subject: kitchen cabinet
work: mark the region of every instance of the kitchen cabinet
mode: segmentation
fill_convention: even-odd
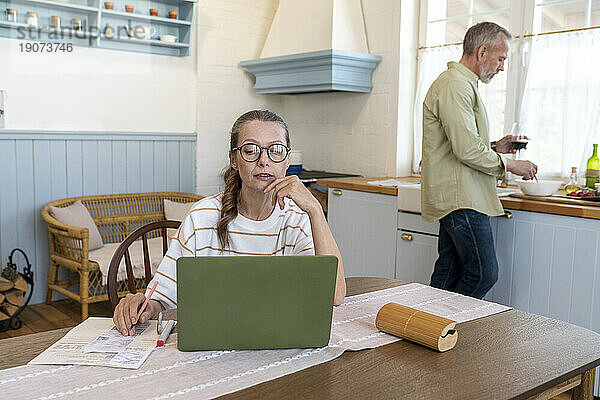
[[[499,266],[499,279],[488,295],[489,300],[512,306],[518,309],[573,323],[600,332],[600,224],[598,220],[513,210],[509,210],[512,214],[512,219],[498,218],[496,230],[496,247]]]
[[[359,276],[369,276],[394,278],[395,274],[396,242],[396,228],[397,200],[396,196],[334,188],[328,188],[328,223],[342,255],[345,273],[346,277]]]
[[[427,223],[422,221],[420,214],[397,211],[397,196],[334,188],[328,189],[328,223],[342,255],[346,276],[373,276],[393,278],[428,284],[437,254],[437,238],[439,223]]]
[[[600,220],[514,210],[507,210],[507,216],[490,218],[499,266],[498,280],[485,299],[530,312],[576,324],[600,333]],[[440,224],[423,222],[420,215],[399,211],[398,216],[397,253],[396,258],[396,278],[428,284],[434,263],[437,258],[437,235]]]
[[[194,17],[194,6],[197,0],[157,0],[150,3],[127,2],[123,0],[111,0],[114,4],[114,9],[106,9],[103,0],[76,0],[68,1],[36,0],[11,0],[5,3],[11,8],[18,10],[17,21],[7,21],[6,16],[0,20],[0,37],[5,37],[61,44],[62,46],[45,47],[40,49],[38,45],[21,49],[21,51],[34,52],[40,51],[71,52],[73,45],[177,56],[186,56],[190,54],[191,36]],[[28,25],[27,11],[38,13],[37,27]],[[71,30],[72,18],[82,19],[82,30]],[[51,16],[61,17],[60,27],[56,28],[51,25]],[[135,4],[133,12],[125,12],[125,4]],[[149,16],[149,8],[158,8],[158,16]],[[160,36],[166,39],[165,35],[176,37],[174,42],[159,40]],[[177,19],[168,18],[168,11],[177,12]],[[106,34],[107,23],[113,27],[114,34]],[[148,30],[148,35],[144,34],[145,26]]]
[[[396,253],[396,263],[395,278],[407,281],[425,284],[429,284],[434,265],[437,258],[437,247],[439,227],[439,222],[432,223],[424,222],[420,214],[398,211],[398,223]]]

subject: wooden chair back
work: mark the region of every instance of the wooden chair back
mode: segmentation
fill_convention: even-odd
[[[124,256],[127,275],[127,282],[130,293],[137,293],[135,285],[135,281],[129,248],[135,241],[141,238],[142,242],[144,269],[144,278],[146,285],[152,280],[151,272],[151,267],[149,250],[148,245],[148,236],[154,237],[157,235],[152,232],[158,230],[162,238],[163,258],[168,249],[167,228],[178,228],[181,222],[172,220],[161,220],[142,226],[127,236],[114,253],[109,266],[107,285],[108,297],[114,310],[119,301],[118,294],[118,289],[117,274],[121,261]]]

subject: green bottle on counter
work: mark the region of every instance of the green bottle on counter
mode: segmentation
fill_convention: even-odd
[[[593,144],[593,152],[592,156],[588,160],[587,164],[586,179],[586,186],[592,189],[595,189],[595,184],[600,182],[600,160],[597,153],[598,144]]]

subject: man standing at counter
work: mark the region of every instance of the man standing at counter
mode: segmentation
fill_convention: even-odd
[[[489,129],[487,114],[477,89],[478,79],[487,84],[500,71],[504,71],[504,62],[508,55],[512,35],[504,28],[492,22],[483,22],[470,27],[464,38],[462,58],[459,63],[449,61],[448,69],[439,76],[429,89],[423,105],[422,204],[422,216],[425,221],[440,221],[438,256],[431,279],[431,286],[482,299],[498,279],[498,268],[489,216],[500,216],[505,213],[496,193],[497,178],[507,171],[531,180],[537,172],[537,166],[529,161],[502,158],[498,153],[513,153],[510,135],[499,140],[493,149],[490,144]]]

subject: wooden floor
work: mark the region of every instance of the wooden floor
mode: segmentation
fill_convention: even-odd
[[[51,305],[43,304],[38,304],[28,305],[19,316],[23,324],[21,328],[17,330],[9,330],[5,332],[0,332],[0,339],[19,336],[66,327],[73,327],[81,322],[81,305],[73,300],[60,300],[54,301]],[[112,309],[109,302],[93,303],[89,305],[89,315],[107,317],[112,316]]]

